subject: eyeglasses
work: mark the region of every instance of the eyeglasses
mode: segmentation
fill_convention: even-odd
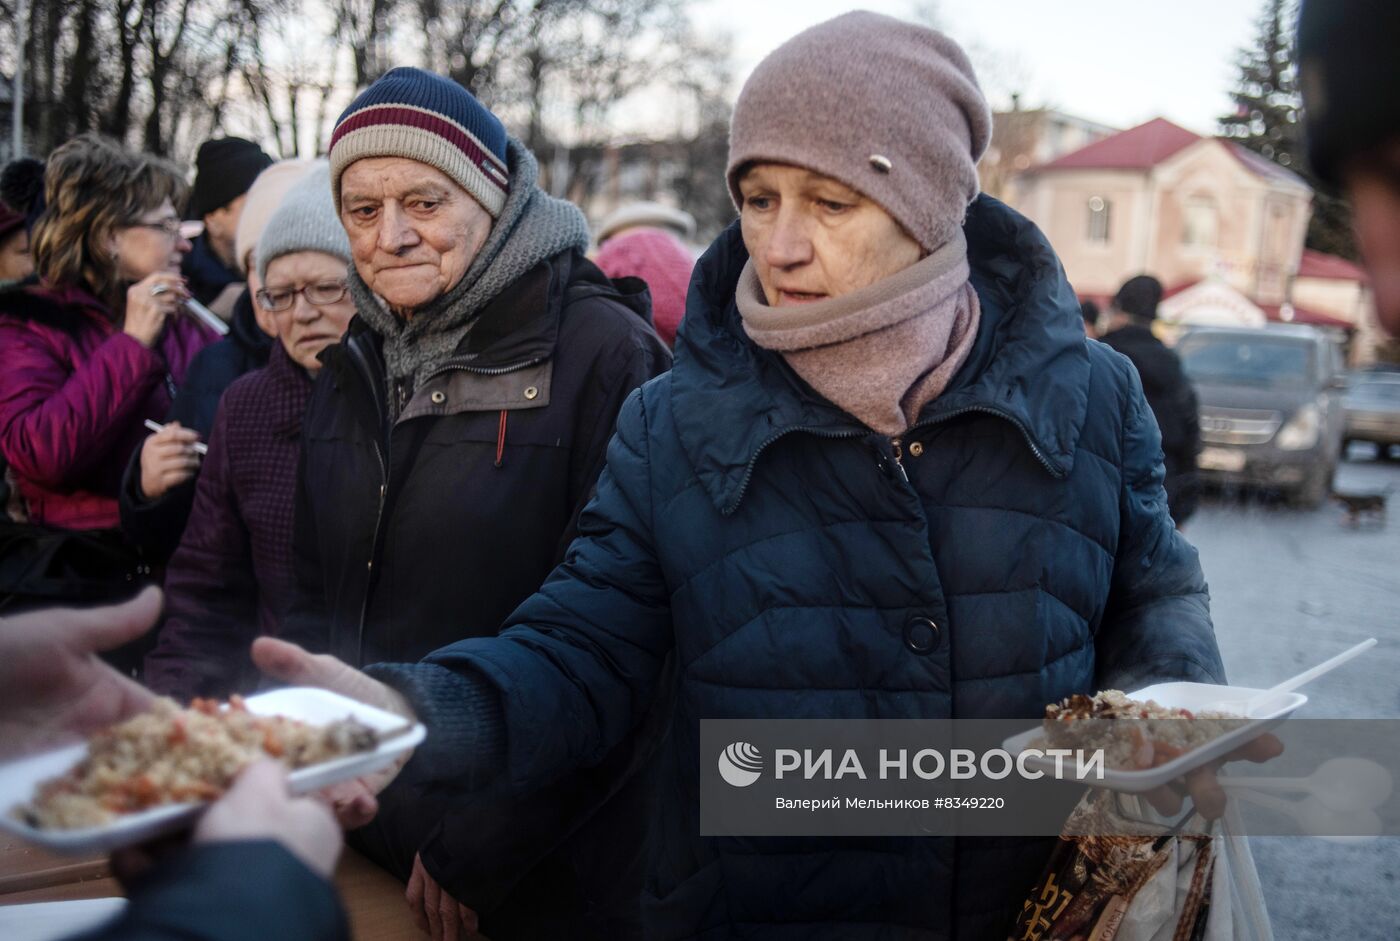
[[[309,304],[316,306],[324,306],[337,303],[347,295],[347,285],[345,281],[327,281],[308,285],[295,289],[259,290],[256,295],[260,305],[265,309],[272,312],[281,312],[289,309],[294,305],[297,295],[304,295]]]
[[[129,227],[139,227],[146,228],[164,233],[167,237],[176,238],[181,234],[181,220],[175,217],[169,217],[154,222],[138,221],[129,223]]]

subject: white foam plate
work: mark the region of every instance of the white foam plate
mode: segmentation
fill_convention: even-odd
[[[167,805],[136,813],[126,814],[103,826],[68,830],[37,829],[10,815],[15,806],[31,800],[42,782],[65,773],[86,755],[87,744],[77,744],[0,766],[0,828],[35,844],[61,853],[96,853],[136,844],[189,827],[208,802]],[[282,715],[319,726],[350,716],[382,733],[405,727],[404,718],[320,688],[289,687],[246,698],[247,709],[258,715]],[[298,769],[288,776],[292,793],[309,793],[334,783],[366,775],[383,768],[426,738],[426,728],[417,722],[412,728],[380,743],[379,748]]]
[[[1160,787],[1209,762],[1225,755],[1277,726],[1308,700],[1304,694],[1294,692],[1279,695],[1255,704],[1242,725],[1166,763],[1150,769],[1132,771],[1106,768],[1102,780],[1093,774],[1080,780],[1089,785],[1123,792],[1140,793]],[[1259,689],[1184,682],[1156,684],[1127,694],[1136,700],[1155,700],[1159,705],[1199,712],[1223,701],[1244,699],[1263,692]],[[1017,756],[1044,738],[1043,728],[1038,725],[1003,741],[1003,748]],[[1027,756],[1025,767],[1044,772],[1047,777],[1055,777],[1055,761],[1049,757]],[[1077,778],[1073,761],[1065,761],[1060,777],[1072,780]]]
[[[125,898],[101,898],[97,899],[10,905],[0,905],[0,936],[8,941],[59,941],[99,927],[114,919],[123,912],[127,903]]]

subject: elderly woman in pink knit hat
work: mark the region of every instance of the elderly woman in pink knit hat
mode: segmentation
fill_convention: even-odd
[[[327,683],[422,717],[431,734],[394,787],[525,785],[595,765],[662,701],[670,710],[644,915],[648,937],[1005,938],[1055,840],[702,836],[701,792],[732,799],[767,771],[717,779],[719,748],[701,747],[701,719],[1006,719],[1033,725],[1047,704],[1073,694],[1178,679],[1221,681],[1223,674],[1196,552],[1174,529],[1163,494],[1160,437],[1130,363],[1083,334],[1077,300],[1049,243],[1027,219],[979,192],[975,164],[988,144],[991,115],[965,54],[946,35],[880,15],[854,12],[806,30],[773,52],[749,78],[734,109],[727,180],[741,215],[698,262],[670,373],[641,387],[622,410],[604,472],[564,562],[496,637],[451,644],[414,665],[375,665],[361,675],[270,641],[254,651],[264,668],[293,681]],[[791,818],[753,822],[752,833],[775,833]],[[1218,793],[1195,793],[1203,812],[1219,813]]]

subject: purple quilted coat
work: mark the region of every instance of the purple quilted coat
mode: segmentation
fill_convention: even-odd
[[[294,497],[302,419],[311,390],[310,376],[291,360],[280,343],[274,343],[267,366],[237,379],[223,395],[209,440],[210,449],[198,481],[193,508],[178,549],[170,562],[166,573],[167,617],[156,647],[146,660],[145,681],[153,690],[183,701],[195,696],[223,696],[257,681],[247,652],[253,637],[274,632],[290,604],[294,581],[291,557]]]
[[[75,287],[50,288],[33,282],[0,291],[0,452],[15,472],[32,522],[74,530],[108,529],[119,526],[118,495],[127,460],[149,432],[143,426],[144,419],[165,420],[175,390],[196,353],[217,338],[210,329],[186,317],[171,320],[153,349],[120,331],[107,307],[91,295]]]

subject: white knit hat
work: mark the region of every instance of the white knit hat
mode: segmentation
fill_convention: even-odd
[[[335,210],[330,188],[330,171],[327,161],[318,160],[288,191],[281,204],[268,223],[257,243],[256,261],[259,278],[265,280],[268,263],[279,256],[302,251],[318,251],[344,260],[348,266],[352,261],[348,238]]]
[[[271,216],[275,213],[287,191],[313,165],[313,161],[304,159],[289,159],[276,162],[261,172],[248,191],[235,233],[235,263],[242,274],[248,274],[244,267],[248,262],[248,255],[255,250],[260,236]]]

